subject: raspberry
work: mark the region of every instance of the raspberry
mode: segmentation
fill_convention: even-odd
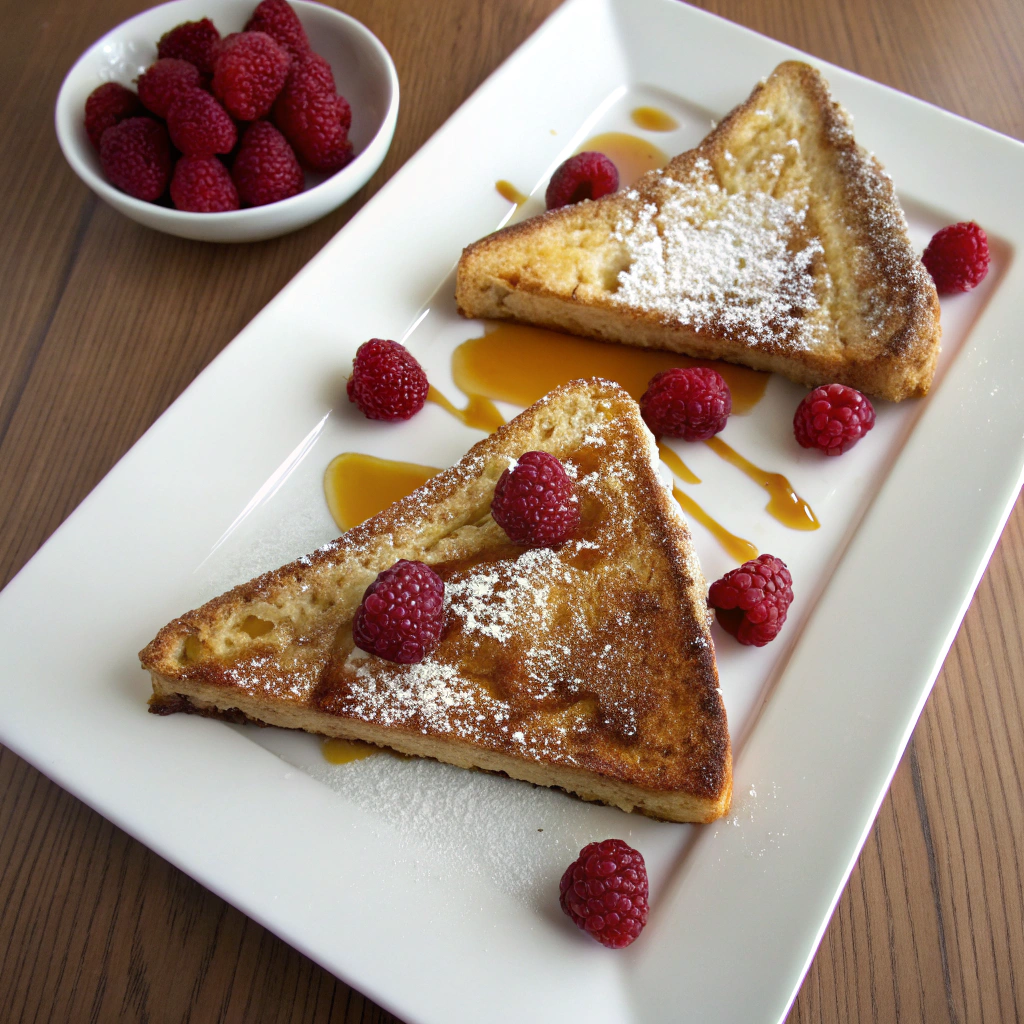
[[[513,543],[534,547],[553,547],[570,539],[579,527],[580,511],[574,485],[559,459],[546,452],[530,451],[521,456],[516,463],[505,470],[496,485],[491,510],[492,516]]]
[[[176,208],[183,211],[206,213],[222,212],[239,209],[239,195],[228,171],[216,156],[203,156],[199,157],[183,156],[176,163],[170,186],[171,199]]]
[[[310,52],[310,45],[304,29],[296,13],[285,0],[261,0],[244,28],[246,32],[255,31],[264,32],[295,56]]]
[[[840,384],[830,384],[815,389],[801,401],[794,416],[794,433],[797,441],[803,448],[817,448],[829,456],[838,456],[853,447],[875,424],[875,411],[869,399],[857,390]]]
[[[151,201],[159,199],[166,189],[170,173],[170,145],[166,129],[160,122],[148,117],[134,117],[121,121],[103,133],[100,146],[100,162],[107,179],[119,189],[136,198]]]
[[[265,116],[270,110],[288,76],[290,61],[289,53],[265,32],[244,32],[230,35],[222,42],[215,59],[212,89],[215,96],[222,101],[228,112],[240,120],[251,121]]]
[[[358,648],[399,664],[419,663],[439,641],[444,625],[444,582],[430,567],[420,562],[402,559],[378,575],[366,590],[353,622],[353,640]]]
[[[93,145],[98,149],[105,130],[125,119],[144,114],[139,98],[134,92],[115,82],[107,82],[96,88],[86,100],[84,120],[86,131]]]
[[[212,74],[215,55],[220,39],[220,34],[209,18],[204,18],[198,21],[181,23],[162,36],[157,45],[157,58],[173,58],[187,61],[192,64],[204,75]]]
[[[237,130],[234,123],[222,106],[208,93],[196,88],[180,95],[173,101],[167,115],[167,125],[172,143],[187,156],[210,156],[230,153],[237,140]]]
[[[562,909],[579,927],[608,948],[625,948],[637,938],[647,922],[649,885],[643,856],[620,839],[610,839],[585,845],[576,861],[569,865],[561,878],[559,899]]]
[[[304,174],[293,151],[284,137],[272,124],[266,121],[258,121],[247,127],[232,167],[232,175],[241,201],[248,206],[259,206],[285,199],[297,194],[304,189]]]
[[[618,189],[619,175],[614,163],[603,154],[598,152],[589,151],[577,154],[562,163],[552,176],[546,191],[546,206],[548,210],[590,199],[597,199]]]
[[[643,418],[655,436],[666,435],[692,441],[706,440],[723,430],[732,409],[731,392],[724,378],[715,370],[709,367],[675,368],[655,374],[640,401]]]
[[[197,68],[190,62],[175,58],[165,58],[155,61],[137,80],[139,98],[148,109],[159,117],[166,118],[173,101],[181,94],[195,88],[199,88],[201,76]]]
[[[788,609],[793,599],[791,574],[783,561],[769,554],[762,555],[729,572],[710,586],[708,602],[710,606],[716,609],[718,622],[742,644],[762,647],[776,638],[786,620]]]
[[[347,102],[343,106],[339,103],[330,66],[321,56],[311,53],[295,59],[284,88],[274,107],[274,120],[302,160],[313,169],[330,173],[338,170],[351,160],[353,151],[347,135],[347,124],[352,118]]]
[[[374,338],[360,346],[353,362],[353,372],[347,384],[348,396],[369,419],[395,421],[408,419],[423,407],[429,387],[426,375],[419,363],[403,346],[393,341]]]
[[[941,229],[934,235],[924,252],[922,258],[926,268],[932,276],[939,293],[967,292],[977,286],[987,275],[990,259],[986,232],[974,222],[961,222]]]

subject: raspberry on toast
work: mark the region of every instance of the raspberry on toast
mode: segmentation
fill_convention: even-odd
[[[821,73],[801,62],[784,62],[695,148],[676,157],[662,170],[647,172],[632,189],[558,209],[499,231],[466,248],[457,269],[456,300],[464,316],[515,320],[595,338],[725,360],[781,374],[809,387],[838,382],[893,401],[926,394],[940,347],[939,307],[935,287],[908,239],[906,222],[891,181],[878,162],[855,143],[848,114],[833,101]]]
[[[240,586],[168,624],[139,655],[153,682],[152,712],[188,711],[362,740],[469,768],[485,769],[671,821],[710,821],[727,812],[732,788],[730,743],[710,632],[705,583],[681,511],[657,473],[657,449],[632,397],[612,382],[595,379],[564,384],[472,448],[463,459],[407,497],[314,553]],[[403,558],[425,562],[446,581],[446,622],[438,645],[418,664],[398,665],[354,648],[351,625],[364,591],[378,573]],[[556,548],[528,549],[511,543],[489,512],[496,483],[511,461],[530,449],[551,452],[574,474],[582,521],[573,539]]]

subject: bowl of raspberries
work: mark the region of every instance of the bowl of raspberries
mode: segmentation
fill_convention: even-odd
[[[89,48],[67,75],[58,96],[55,119],[59,143],[69,163],[85,184],[113,207],[143,225],[186,238],[217,242],[255,242],[296,230],[334,210],[361,188],[381,164],[393,138],[399,99],[398,78],[389,54],[375,36],[355,19],[319,3],[290,0],[173,0],[122,23]]]

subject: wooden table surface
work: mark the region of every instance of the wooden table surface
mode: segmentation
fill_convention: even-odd
[[[141,9],[139,0],[0,0],[4,31],[0,46],[0,353],[0,584],[8,581],[152,422],[219,351],[430,136],[468,94],[554,9],[558,0],[344,0],[345,9],[373,29],[393,55],[402,81],[402,109],[393,146],[381,170],[349,205],[297,234],[257,245],[221,247],[179,240],[138,227],[92,196],[65,164],[53,136],[52,109],[61,78],[80,52],[102,33]],[[1024,600],[1024,512],[1019,502],[975,597],[789,1018],[793,1022],[1006,1022],[1024,1017],[1024,721],[1015,683],[1024,673],[1020,606]],[[16,1021],[188,1021],[391,1022],[390,1016],[120,831],[0,747],[0,1019]],[[709,0],[701,6],[823,58],[1011,135],[1024,139],[1024,4],[1019,0]],[[53,628],[61,630],[58,594]]]

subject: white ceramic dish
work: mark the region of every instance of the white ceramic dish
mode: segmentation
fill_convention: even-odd
[[[84,104],[89,94],[104,81],[116,81],[133,89],[133,80],[156,59],[156,43],[162,34],[182,22],[210,16],[222,35],[241,30],[256,4],[255,0],[173,0],[135,16],[107,33],[84,53],[67,74],[58,96],[54,118],[59,144],[74,172],[101,198],[127,216],[148,227],[186,238],[215,242],[250,242],[274,237],[298,229],[331,212],[354,195],[380,166],[392,142],[400,98],[397,74],[388,52],[371,32],[352,17],[319,3],[291,0],[315,51],[330,61],[339,93],[348,99],[354,113],[350,136],[356,155],[350,164],[332,176],[306,174],[306,190],[294,197],[265,206],[215,214],[190,213],[135,199],[111,185],[101,171],[98,154],[84,131]]]
[[[453,391],[447,365],[454,345],[482,330],[454,315],[450,271],[462,247],[511,214],[492,184],[503,177],[540,195],[552,167],[596,131],[628,128],[631,107],[656,102],[680,119],[677,132],[651,138],[668,151],[693,144],[791,49],[669,0],[575,0],[557,11],[217,359],[120,462],[0,596],[0,641],[5,649],[0,740],[194,877],[410,1022],[508,1021],[773,1022],[784,1017],[1020,485],[1024,458],[1024,402],[1016,347],[1024,210],[1007,202],[1024,170],[1024,146],[836,68],[824,68],[838,98],[853,112],[861,142],[880,154],[899,187],[919,249],[941,224],[971,217],[990,230],[994,266],[980,289],[943,303],[944,355],[928,400],[880,407],[873,434],[842,459],[824,461],[792,444],[789,423],[802,390],[776,377],[751,415],[731,419],[724,437],[755,462],[787,474],[823,521],[817,533],[789,532],[763,514],[764,492],[698,446],[685,454],[704,482],[691,492],[710,513],[792,566],[798,596],[782,638],[762,651],[742,649],[715,633],[735,749],[735,804],[730,818],[704,829],[657,823],[511,781],[383,755],[338,768],[325,764],[312,737],[144,713],[148,687],[134,654],[167,619],[237,581],[315,547],[334,532],[320,490],[328,459],[346,448],[444,466],[480,437],[431,405],[406,425],[373,425],[352,412],[342,384],[357,344],[371,336],[405,338],[441,390]],[[652,915],[643,938],[623,953],[607,951],[578,933],[556,907],[557,877],[584,842],[619,835],[643,851],[652,877]],[[731,564],[701,527],[693,528],[698,551],[711,579]],[[52,643],[55,618],[68,644]]]

